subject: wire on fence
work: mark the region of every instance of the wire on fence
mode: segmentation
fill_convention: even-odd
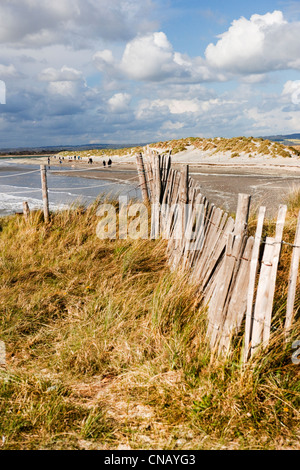
[[[9,175],[0,175],[0,178],[6,178],[19,176],[26,175],[34,173],[40,172],[40,170],[36,170],[32,171],[29,171],[15,174]]]
[[[1,193],[4,194],[11,194],[13,195],[18,194],[22,194],[26,192],[35,192],[42,191],[42,189],[41,188],[37,189],[39,188],[34,188],[32,189],[24,189],[21,191],[6,192],[6,191]]]

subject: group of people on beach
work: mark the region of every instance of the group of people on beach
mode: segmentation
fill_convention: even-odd
[[[110,157],[107,163],[107,166],[110,167],[111,167],[112,163],[112,159],[111,161]],[[107,161],[103,160],[103,167],[106,167],[106,162]]]
[[[108,159],[107,164],[105,160],[103,160],[103,167],[106,167],[106,163],[108,167],[111,167],[112,163],[112,161],[110,157],[109,160]],[[93,160],[90,156],[88,159],[88,164],[93,164]],[[64,160],[64,157],[60,158],[59,156],[59,163],[62,164],[62,160]],[[50,157],[48,157],[48,165],[50,168]],[[77,160],[81,159],[80,158],[78,155]],[[76,160],[76,156],[74,156],[74,160]],[[53,157],[56,158],[56,155]],[[70,157],[69,160],[70,162]]]

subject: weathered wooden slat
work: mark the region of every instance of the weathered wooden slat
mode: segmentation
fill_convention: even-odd
[[[44,220],[47,224],[48,223],[50,219],[49,204],[48,194],[47,175],[46,165],[40,165],[41,174],[42,192],[43,204]]]
[[[223,312],[224,307],[228,293],[235,262],[234,243],[234,234],[229,234],[224,261],[221,270],[220,280],[209,303],[208,315],[209,323],[207,331],[207,335],[210,340],[210,345],[213,350],[215,347],[220,333],[220,329],[224,321]]]
[[[281,245],[283,233],[286,214],[287,210],[287,206],[281,205],[279,208],[278,216],[277,220],[273,256],[271,274],[269,284],[269,292],[265,315],[265,321],[263,333],[263,344],[265,348],[268,345],[270,336],[271,324],[273,305],[276,283],[277,273],[282,244]]]
[[[161,175],[161,157],[161,155],[154,156],[154,175],[155,175],[154,179],[155,183],[155,201],[158,203],[162,202],[161,201],[162,186]]]
[[[180,172],[179,200],[178,215],[177,222],[175,230],[176,230],[175,239],[174,237],[175,250],[173,262],[173,269],[179,264],[183,246],[184,246],[186,229],[188,217],[188,210],[187,206],[188,198],[188,188],[189,168],[187,164]]]
[[[190,241],[188,247],[188,256],[187,260],[186,265],[189,268],[194,265],[194,261],[195,255],[201,245],[201,234],[204,229],[204,222],[205,214],[207,206],[206,199],[200,194],[198,194],[197,199],[197,203],[194,207],[194,222],[193,237]]]
[[[214,213],[210,221],[206,237],[207,241],[195,268],[195,275],[201,283],[200,279],[207,264],[210,256],[217,240],[218,229],[222,219],[223,211],[219,208],[215,208]]]
[[[136,158],[137,167],[139,179],[140,187],[141,189],[143,202],[148,205],[150,203],[146,178],[145,169],[142,154],[138,154]]]
[[[190,250],[193,242],[195,241],[196,233],[194,229],[197,225],[198,209],[201,203],[202,195],[198,194],[196,198],[195,204],[192,205],[191,213],[188,222],[186,233],[186,237],[185,244],[182,251],[182,263],[183,269],[187,269],[188,265],[188,261],[190,254]],[[195,197],[195,191],[193,195]]]
[[[230,277],[231,284],[229,284],[230,289],[233,288],[235,279],[239,265],[240,258],[243,247],[244,239],[248,222],[250,206],[251,196],[244,194],[238,194],[238,202],[236,215],[233,232],[234,240],[234,255],[237,261],[237,262],[233,264],[233,272],[226,272],[226,267],[228,263],[225,258],[221,268],[218,271],[218,275],[216,276],[214,284],[208,289],[208,295],[206,295],[206,302],[213,299],[214,303],[218,301],[216,299],[219,294],[221,300],[222,308],[225,308],[225,303],[223,305],[223,291],[219,291],[219,284],[223,285],[224,283],[223,276],[228,274]],[[225,302],[227,297],[228,292],[226,292]],[[229,238],[231,238],[231,234],[229,234]],[[225,254],[229,257],[228,253]],[[228,251],[228,245],[226,249]],[[231,263],[229,263],[229,264],[231,268]]]
[[[6,368],[6,347],[4,342],[2,341],[0,341],[0,367]]]
[[[255,285],[257,275],[259,256],[263,226],[266,211],[266,207],[261,206],[259,211],[256,230],[250,265],[249,282],[247,297],[247,308],[246,313],[245,332],[244,339],[243,360],[244,364],[247,360],[249,355],[249,348],[252,326],[253,322],[252,321],[254,299]]]
[[[179,195],[177,192],[177,198],[175,202],[175,204],[170,205],[170,209],[167,222],[167,227],[169,236],[168,240],[169,239],[167,248],[167,252],[169,256],[171,263],[171,258],[173,257],[174,245],[174,239],[176,235],[176,230],[178,214],[178,209]]]
[[[154,199],[154,189],[153,172],[151,163],[147,160],[145,160],[145,172],[147,184],[147,186],[149,190],[149,199],[151,203]]]
[[[28,222],[30,217],[30,211],[29,206],[27,201],[24,201],[23,204],[23,212],[25,221]]]
[[[289,279],[287,300],[286,315],[285,326],[285,330],[286,340],[288,337],[288,335],[291,328],[294,316],[294,308],[297,280],[299,273],[300,247],[300,213],[299,211],[297,227],[296,230],[293,250],[292,254],[291,265],[289,275]]]
[[[177,197],[179,202],[179,197],[180,179],[180,173],[178,170],[174,170],[175,172],[174,182],[172,190],[171,201],[171,205],[176,203],[177,199]]]
[[[199,247],[194,260],[194,277],[198,279],[199,275],[199,266],[200,264],[208,242],[210,233],[213,227],[214,221],[218,215],[218,208],[217,208],[212,204],[207,211],[205,216],[203,232],[201,246]]]
[[[250,341],[250,351],[251,357],[253,356],[262,342],[265,319],[265,315],[269,296],[269,283],[271,275],[274,250],[274,246],[275,239],[271,237],[267,237],[262,260],[257,290],[253,319],[253,326]]]
[[[174,176],[175,174],[173,170],[171,169],[168,174],[168,176],[164,192],[162,202],[162,204],[168,204],[169,206],[170,200],[170,196],[173,184],[174,184]]]
[[[190,258],[190,266],[193,266],[193,271],[191,274],[192,279],[195,275],[195,268],[196,262],[200,253],[202,249],[205,237],[205,230],[207,218],[207,213],[209,210],[209,204],[205,197],[200,205],[199,210],[199,215],[197,220],[195,232],[196,236],[195,241],[193,245],[193,249]]]
[[[187,204],[188,202],[189,186],[188,182],[189,178],[189,166],[187,165],[181,170],[180,175],[181,175],[180,182],[180,202],[183,204]]]
[[[166,188],[166,186],[169,180],[169,176],[171,169],[171,155],[169,154],[165,156],[165,168],[164,185],[164,191]]]
[[[236,215],[234,231],[234,235],[236,236],[240,234],[244,234],[244,233],[247,228],[248,221],[250,208],[251,196],[247,194],[242,194],[241,192],[238,196],[238,201]]]
[[[166,155],[162,154],[159,159],[159,170],[161,185],[161,194],[163,194],[165,182],[165,170],[166,172],[165,165],[165,156]]]
[[[228,232],[228,225],[230,228],[230,219],[231,219],[231,228],[229,231],[233,230],[234,223],[233,219],[229,218],[227,213],[223,213],[221,221],[217,229],[214,242],[211,246],[211,250],[210,250],[206,264],[201,274],[199,281],[202,285],[204,287],[208,281],[210,274],[214,268],[216,263],[219,259],[221,254],[220,249],[220,243],[222,243],[222,238],[224,233]],[[223,242],[223,249],[225,250],[227,238]]]
[[[196,267],[198,261],[201,256],[202,252],[204,248],[206,238],[208,229],[210,226],[210,221],[216,209],[214,204],[210,204],[206,199],[204,205],[205,209],[201,223],[201,224],[198,236],[196,240],[196,244],[197,244],[196,248],[194,252],[193,261],[193,276],[195,275]]]
[[[226,312],[232,289],[233,289],[236,281],[236,277],[239,269],[240,260],[246,243],[247,235],[247,230],[248,222],[250,207],[251,196],[246,194],[238,194],[238,202],[235,223],[233,234],[234,234],[234,247],[236,262],[234,266],[234,270],[232,274],[232,278],[230,287],[224,308],[224,314]]]
[[[162,188],[161,184],[160,163],[160,156],[152,154],[153,164],[153,169],[154,191],[154,195],[152,203],[151,218],[151,239],[155,239],[159,238],[160,234],[160,205]]]
[[[246,244],[239,268],[235,284],[231,294],[226,314],[226,318],[222,330],[222,334],[220,342],[219,351],[222,355],[228,353],[232,337],[240,331],[241,325],[247,309],[247,296],[248,292],[250,271],[249,268],[251,261],[251,257],[254,244],[254,237],[249,237]]]

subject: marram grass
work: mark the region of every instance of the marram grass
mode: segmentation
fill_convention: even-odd
[[[299,321],[295,322],[289,341],[285,343],[282,336],[289,253],[283,256],[280,268],[281,283],[276,292],[275,324],[269,349],[257,355],[243,368],[241,363],[242,338],[237,338],[231,354],[226,359],[212,357],[206,342],[206,314],[197,295],[197,286],[189,284],[184,274],[170,272],[166,261],[166,241],[99,240],[96,235],[97,218],[96,203],[85,210],[79,206],[67,211],[52,213],[50,225],[44,225],[41,213],[33,213],[27,225],[20,215],[1,219],[0,246],[0,310],[1,340],[5,342],[7,353],[7,367],[0,373],[0,446],[4,449],[229,449],[299,449],[300,366],[291,362],[292,342],[300,336]],[[292,204],[285,236],[292,240],[295,228],[296,208]],[[272,233],[274,220],[266,225],[265,231]],[[297,293],[296,307],[299,312],[300,299]],[[249,225],[255,227],[255,214]]]

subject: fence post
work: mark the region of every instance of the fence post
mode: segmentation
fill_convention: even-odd
[[[0,341],[0,367],[6,368],[6,350],[5,343],[2,341]]]
[[[182,229],[181,234],[182,237],[181,242],[183,245],[185,235],[186,227],[188,216],[187,212],[188,196],[189,191],[188,189],[189,171],[189,167],[187,164],[181,172],[180,187],[180,204],[182,212],[181,213],[181,225]]]
[[[282,243],[281,245],[283,233],[286,214],[287,210],[287,206],[281,205],[279,209],[276,227],[275,241],[270,279],[269,282],[269,292],[268,301],[266,307],[265,317],[265,321],[263,333],[263,344],[265,348],[268,345],[270,337],[271,324],[273,305],[274,296],[276,284],[277,273]]]
[[[274,252],[274,246],[275,239],[271,237],[267,237],[266,239],[260,272],[253,318],[253,326],[250,340],[251,346],[250,353],[252,358],[257,349],[261,344],[263,340],[263,333],[265,325],[265,321],[268,299],[270,292],[270,280],[273,260]]]
[[[23,204],[23,211],[24,217],[26,222],[28,222],[30,214],[29,206],[28,205],[27,201],[24,201]]]
[[[247,301],[247,306],[245,328],[243,359],[244,364],[248,359],[249,353],[249,349],[253,319],[253,304],[255,287],[255,283],[257,274],[260,248],[263,226],[265,216],[266,208],[265,206],[261,206],[259,212],[254,242],[250,265],[250,273],[248,290]]]
[[[46,168],[45,164],[40,166],[41,172],[42,194],[43,200],[43,202],[44,220],[48,223],[50,219],[49,212],[49,207],[48,192],[47,181],[46,172]]]
[[[149,199],[147,185],[145,171],[145,169],[142,154],[140,153],[136,158],[138,174],[142,194],[143,202],[148,205],[149,203]]]
[[[242,235],[244,234],[247,227],[249,215],[250,208],[251,196],[247,194],[239,194],[238,196],[238,200],[236,216],[234,231],[235,232],[233,232],[235,236]]]

